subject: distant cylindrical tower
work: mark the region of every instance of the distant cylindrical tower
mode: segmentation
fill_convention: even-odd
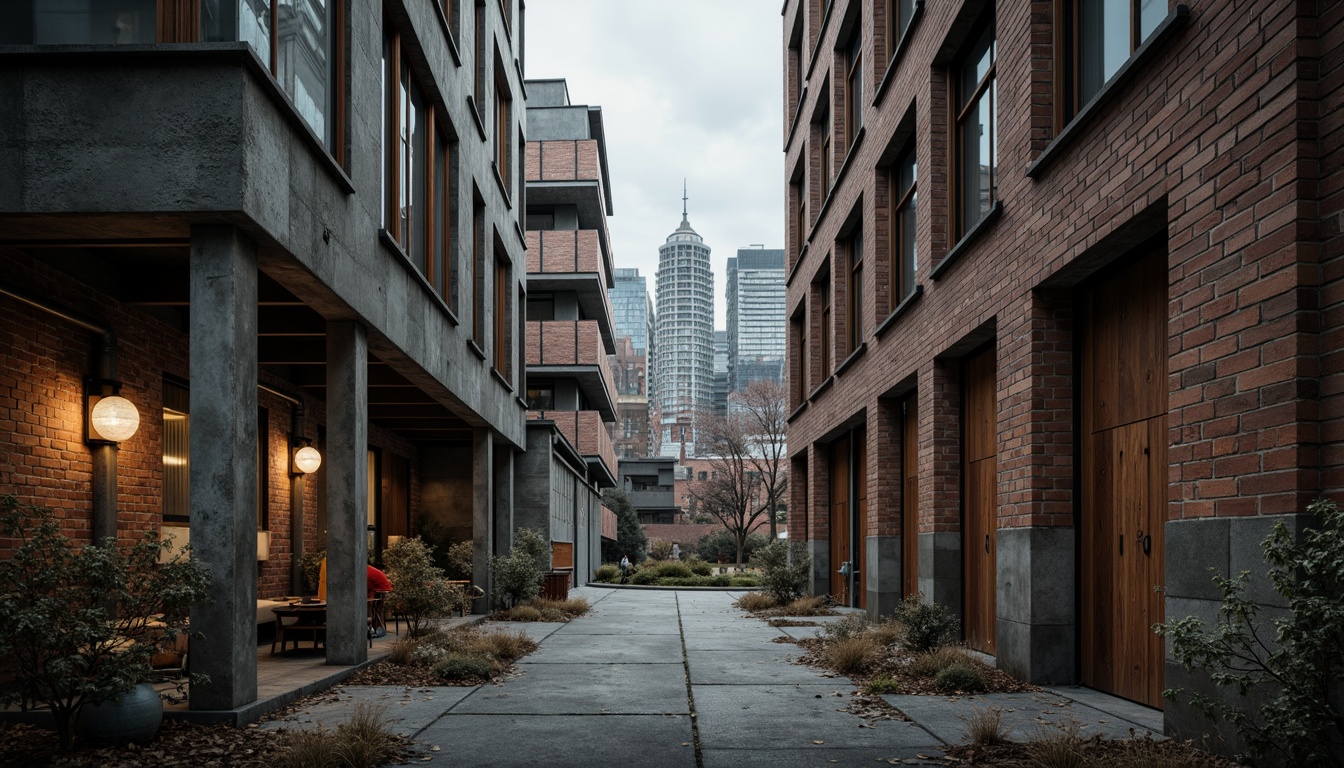
[[[659,425],[657,454],[663,456],[681,456],[683,442],[694,441],[694,424],[698,413],[708,411],[712,405],[713,371],[713,277],[710,265],[710,248],[689,223],[685,204],[687,199],[683,193],[683,218],[679,226],[659,248],[659,266],[656,276],[656,327],[655,364]],[[692,445],[685,450],[688,455],[699,455]]]

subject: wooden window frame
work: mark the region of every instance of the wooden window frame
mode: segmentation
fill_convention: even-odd
[[[484,269],[486,261],[485,255],[486,243],[484,202],[478,198],[473,207],[473,242],[472,253],[473,273],[472,277],[473,287],[473,306],[472,339],[483,354],[484,348],[485,323],[484,318],[485,300]]]
[[[1055,31],[1054,49],[1057,53],[1057,71],[1061,75],[1055,79],[1055,131],[1062,131],[1110,81],[1114,73],[1098,84],[1096,91],[1084,101],[1081,91],[1082,54],[1083,44],[1080,7],[1082,0],[1063,0],[1055,5],[1054,27]],[[1128,0],[1129,12],[1129,54],[1131,58],[1146,39],[1143,34],[1141,9],[1143,0]]]
[[[830,106],[826,104],[823,108],[822,120],[820,122],[821,129],[820,146],[820,197],[822,201],[826,200],[831,191],[833,158],[834,149],[833,145],[834,119]]]
[[[834,293],[829,263],[826,267],[826,278],[818,283],[819,302],[821,315],[820,320],[820,337],[818,341],[821,357],[821,365],[819,381],[824,381],[832,375],[833,367],[833,338],[834,332],[833,299]]]
[[[901,302],[913,293],[917,279],[917,248],[907,254],[904,213],[916,200],[918,184],[918,169],[915,146],[910,146],[889,169],[888,189],[889,261],[888,265],[890,306],[887,311],[894,311]],[[900,189],[902,170],[908,166],[912,168],[910,187],[904,191]],[[908,261],[916,261],[911,271],[912,278],[907,285],[905,265]]]
[[[863,235],[861,222],[846,239],[845,246],[847,264],[846,285],[846,355],[853,354],[863,342],[863,273],[864,269],[863,252]]]
[[[495,370],[506,379],[510,378],[512,372],[511,359],[508,353],[509,302],[512,284],[510,262],[506,254],[498,244],[495,249],[494,270],[494,337],[493,362]]]
[[[907,0],[885,0],[885,18],[886,54],[888,65],[894,60],[900,43],[915,14],[916,0],[910,0],[910,13],[901,13],[901,5]]]
[[[497,62],[495,82],[494,127],[495,146],[494,159],[506,193],[512,195],[512,163],[511,132],[513,101],[512,96]]]
[[[483,103],[486,87],[487,66],[491,61],[485,54],[486,45],[485,0],[476,0],[473,17],[476,72],[475,71],[474,90],[475,103],[483,121],[485,116]]]
[[[852,147],[863,124],[862,47],[862,36],[861,32],[862,20],[861,15],[856,22],[850,39],[846,46],[844,56],[846,77],[845,82],[845,98],[844,120],[846,151]]]
[[[989,108],[991,116],[988,165],[990,172],[988,183],[990,210],[997,201],[997,112],[996,95],[997,41],[993,15],[976,26],[970,37],[973,46],[953,66],[949,80],[952,142],[954,163],[949,179],[952,204],[954,241],[964,237],[983,217],[968,223],[968,207],[961,181],[963,169],[966,162],[962,128],[969,117],[979,106],[982,99],[989,99]],[[991,63],[971,94],[961,94],[961,75],[986,28],[991,30],[990,43]]]

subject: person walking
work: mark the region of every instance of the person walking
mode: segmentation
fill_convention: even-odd
[[[621,573],[621,583],[623,584],[628,583],[629,572],[631,567],[631,563],[627,556],[623,555],[619,565]]]

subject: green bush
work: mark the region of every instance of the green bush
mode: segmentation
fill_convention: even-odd
[[[495,600],[502,608],[509,608],[539,596],[542,577],[549,565],[549,551],[546,541],[538,531],[530,529],[519,529],[515,535],[515,541],[508,555],[493,557],[491,563],[491,572],[494,585]]]
[[[693,574],[700,576],[712,576],[714,568],[710,564],[699,560],[694,560],[687,564]]]
[[[384,561],[388,578],[394,589],[387,597],[386,609],[390,615],[402,615],[407,618],[410,636],[417,637],[436,619],[447,615],[465,600],[465,594],[459,585],[447,585],[443,571],[434,564],[430,548],[417,537],[402,540],[384,550]]]
[[[921,653],[932,651],[955,640],[959,631],[959,622],[945,606],[924,602],[921,596],[912,595],[899,604],[893,614],[893,618],[905,628],[904,641],[907,648],[912,652]]]
[[[473,581],[474,557],[473,542],[468,540],[455,543],[448,547],[445,558],[447,565],[445,569],[448,579]]]
[[[653,585],[659,578],[652,568],[642,568],[634,572],[629,581],[636,585]]]
[[[669,560],[673,551],[671,542],[660,539],[653,539],[648,546],[648,557],[654,560],[661,561]]]
[[[446,653],[434,666],[434,672],[442,678],[450,680],[490,679],[494,665],[490,659],[481,655],[458,653]]]
[[[1296,537],[1279,521],[1262,544],[1269,584],[1287,602],[1287,612],[1265,620],[1259,616],[1261,606],[1246,596],[1251,574],[1245,570],[1232,579],[1212,574],[1223,595],[1217,625],[1206,633],[1201,619],[1191,616],[1159,626],[1159,632],[1167,637],[1170,654],[1188,670],[1204,669],[1216,686],[1234,690],[1243,700],[1220,700],[1199,692],[1191,695],[1192,706],[1216,722],[1222,718],[1235,727],[1254,756],[1279,755],[1270,762],[1294,765],[1344,765],[1344,655],[1339,650],[1344,647],[1344,514],[1333,500],[1319,499],[1308,506],[1315,523]],[[1258,689],[1270,695],[1257,713],[1245,711],[1245,696]],[[1176,689],[1164,691],[1163,696],[1176,701],[1185,692]]]
[[[899,686],[894,679],[887,675],[880,675],[868,683],[865,690],[869,694],[895,694],[900,692]]]
[[[764,589],[771,594],[781,603],[788,603],[806,594],[811,576],[811,561],[804,542],[776,540],[755,552],[751,559],[752,566],[761,569],[761,582]]]
[[[760,586],[760,581],[756,577],[750,576],[734,576],[729,579],[728,586],[739,587],[756,587]]]
[[[615,583],[619,581],[620,577],[620,571],[618,565],[604,564],[597,569],[594,577],[596,582],[607,583]]]
[[[683,563],[677,562],[662,562],[652,568],[659,578],[688,578],[693,576],[691,569]]]
[[[871,622],[866,613],[849,613],[837,621],[826,624],[822,629],[821,636],[827,643],[834,643],[848,640],[866,633],[871,626]]]
[[[940,691],[946,693],[979,691],[983,686],[983,681],[979,672],[974,666],[960,663],[954,663],[940,671],[934,678],[934,686]]]

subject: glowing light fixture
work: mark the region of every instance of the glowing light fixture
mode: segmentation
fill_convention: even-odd
[[[138,429],[140,418],[137,410],[133,403],[122,397],[114,395],[105,397],[90,396],[91,406],[89,411],[90,439],[111,442],[120,442],[130,439]]]
[[[305,445],[294,452],[293,457],[293,463],[296,470],[301,473],[306,474],[310,474],[316,471],[320,468],[322,461],[322,456],[318,450],[309,445]]]

